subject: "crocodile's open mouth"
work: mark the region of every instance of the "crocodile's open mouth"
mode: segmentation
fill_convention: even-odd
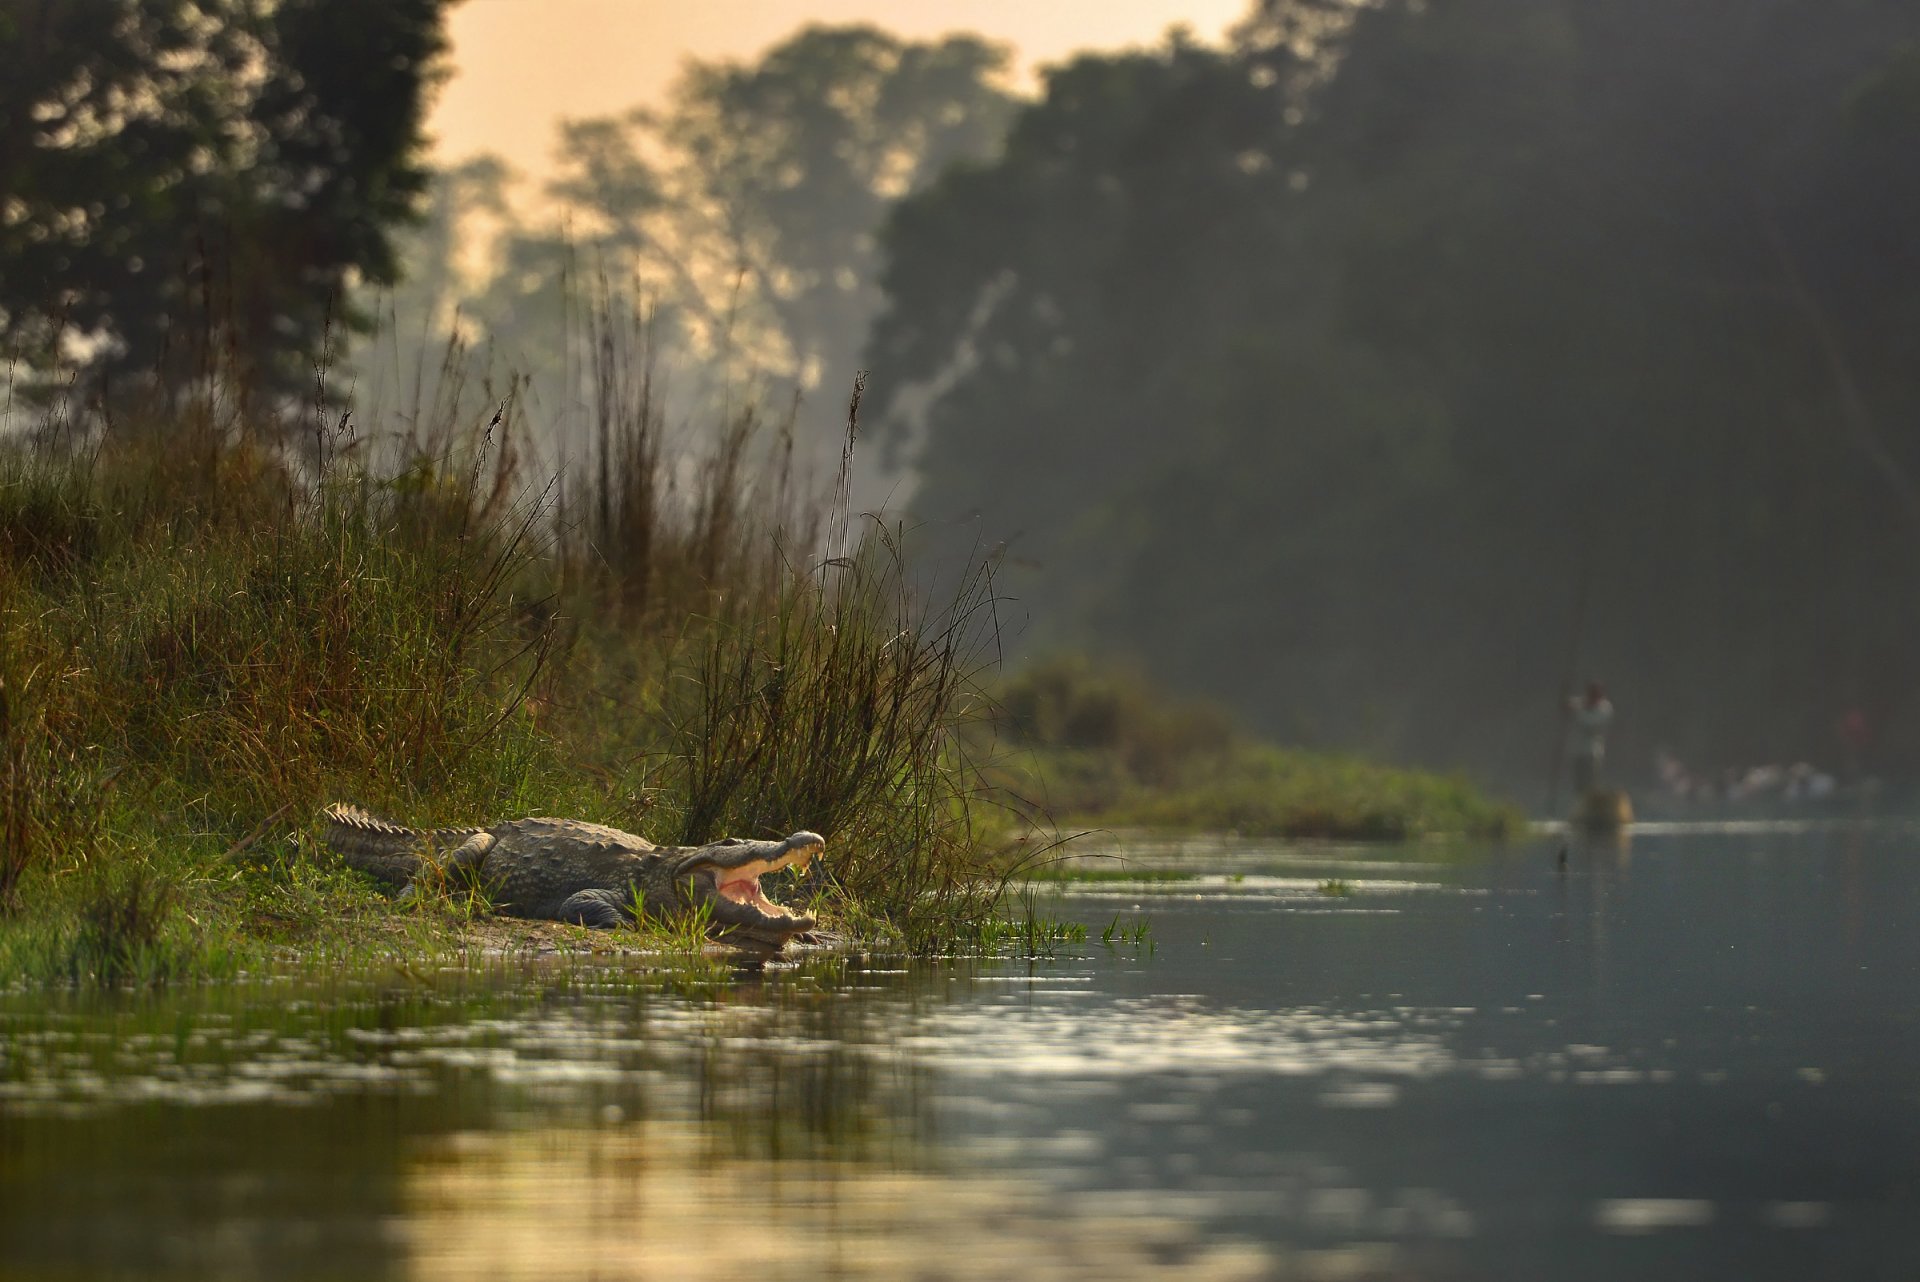
[[[797,872],[805,872],[815,854],[822,848],[823,843],[816,842],[787,852],[774,859],[757,861],[734,868],[715,869],[716,892],[721,898],[751,906],[771,916],[795,916],[793,912],[767,898],[760,885],[760,877],[791,867]]]
[[[815,918],[769,900],[761,885],[761,877],[790,868],[803,872],[824,849],[824,839],[811,832],[800,832],[780,842],[742,842],[733,847],[709,848],[693,872],[694,884],[711,896],[714,923],[778,944],[790,936],[813,929]]]

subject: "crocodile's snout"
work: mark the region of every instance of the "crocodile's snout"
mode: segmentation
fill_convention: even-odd
[[[790,938],[813,929],[818,922],[810,914],[798,913],[769,899],[761,887],[759,878],[787,868],[803,871],[824,851],[825,840],[817,833],[801,830],[780,841],[733,841],[702,848],[684,858],[680,873],[688,876],[692,902],[712,904],[712,921],[733,933],[778,949]]]

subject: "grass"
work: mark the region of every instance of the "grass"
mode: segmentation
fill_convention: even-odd
[[[1059,918],[1038,910],[1030,896],[1021,894],[1013,911],[993,914],[968,922],[964,930],[956,933],[950,945],[970,951],[1028,959],[1051,959],[1060,955],[1063,950],[1085,944],[1088,932],[1084,924]]]
[[[1156,945],[1151,936],[1151,925],[1148,919],[1142,918],[1134,922],[1122,924],[1117,914],[1102,932],[1101,943],[1110,950],[1120,946],[1129,946],[1137,950],[1144,948],[1149,953],[1156,951]]]
[[[1395,841],[1442,834],[1504,839],[1524,829],[1524,816],[1515,808],[1490,798],[1463,777],[1394,768],[1347,757],[1282,748],[1245,735],[1219,707],[1172,697],[1136,674],[1067,655],[1036,663],[1004,684],[997,696],[1006,713],[989,777],[996,786],[1064,826],[1206,831],[1265,837]]]
[[[0,445],[0,985],[25,979],[117,983],[232,974],[286,961],[461,955],[481,944],[485,904],[455,893],[395,904],[317,855],[314,818],[327,802],[350,799],[404,822],[436,826],[547,812],[614,824],[672,844],[815,829],[831,838],[825,870],[803,888],[833,927],[921,951],[962,946],[991,928],[1007,872],[981,850],[976,785],[959,736],[983,705],[974,676],[993,625],[991,580],[982,570],[941,598],[910,589],[896,531],[854,523],[784,467],[783,429],[743,413],[705,434],[705,447],[674,448],[640,351],[625,349],[597,341],[593,426],[577,465],[538,478],[512,390],[483,417],[360,435],[338,409],[263,419],[216,387],[82,417],[52,412],[37,433]],[[686,952],[703,925],[675,921],[632,937],[643,945]]]

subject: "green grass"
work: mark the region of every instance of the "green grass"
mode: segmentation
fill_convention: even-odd
[[[1055,917],[1037,909],[1030,900],[1022,898],[1012,912],[1004,914],[995,913],[968,923],[964,930],[956,932],[949,946],[955,950],[1030,959],[1053,959],[1066,950],[1086,944],[1087,930],[1084,924]]]
[[[1058,657],[1032,666],[1006,683],[998,696],[1007,716],[988,776],[997,787],[1066,827],[1129,827],[1267,837],[1398,841],[1442,834],[1505,839],[1524,829],[1520,810],[1489,797],[1464,777],[1390,767],[1348,757],[1282,748],[1256,740],[1235,729],[1222,709],[1173,698],[1125,669],[1101,668],[1082,658]]]
[[[1148,919],[1142,918],[1130,923],[1122,923],[1117,914],[1102,932],[1101,939],[1104,946],[1111,950],[1121,946],[1127,946],[1152,953],[1157,947],[1151,936],[1151,925]]]
[[[313,838],[320,808],[347,799],[406,823],[439,826],[543,812],[614,824],[672,844],[815,829],[830,837],[824,872],[806,889],[831,927],[920,951],[962,946],[994,918],[1007,872],[980,850],[974,783],[958,735],[981,705],[971,679],[992,617],[984,574],[932,605],[909,591],[896,538],[809,503],[749,415],[724,425],[691,460],[668,452],[646,379],[603,379],[603,391],[639,399],[602,406],[590,467],[548,488],[517,474],[512,402],[485,424],[446,424],[385,450],[319,423],[315,459],[274,444],[285,424],[256,422],[222,402],[153,407],[0,450],[0,981],[143,983],[318,962],[464,956],[488,946],[485,904],[459,892],[391,903],[320,855]],[[621,936],[620,945],[688,953],[703,924],[675,921]],[[554,925],[565,946],[606,947],[587,933]]]

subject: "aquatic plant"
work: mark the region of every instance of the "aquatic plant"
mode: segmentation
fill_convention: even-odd
[[[1103,945],[1111,949],[1119,945],[1127,945],[1138,949],[1144,946],[1150,953],[1156,946],[1151,938],[1151,922],[1144,917],[1130,923],[1122,924],[1117,914],[1102,932],[1101,938]]]
[[[964,922],[947,943],[953,951],[1034,959],[1055,958],[1067,947],[1085,944],[1088,931],[1083,923],[1067,920],[1040,909],[1031,894],[1022,891],[1011,898],[1010,911],[998,912]]]

